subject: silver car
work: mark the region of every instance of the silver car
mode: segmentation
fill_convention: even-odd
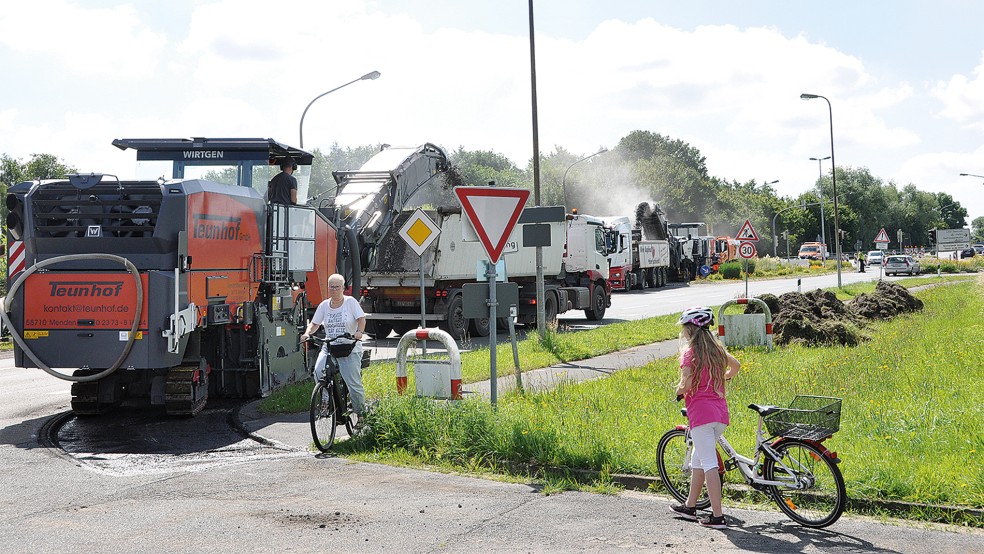
[[[891,255],[886,257],[884,264],[884,271],[886,275],[904,273],[911,275],[918,275],[920,272],[920,265],[914,258],[908,255]]]

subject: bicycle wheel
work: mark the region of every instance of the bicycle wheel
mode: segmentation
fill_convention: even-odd
[[[766,479],[791,482],[789,486],[772,486],[770,491],[774,500],[782,511],[794,521],[804,526],[814,528],[822,528],[830,525],[839,519],[846,507],[846,491],[843,478],[838,468],[833,461],[825,457],[822,450],[811,444],[796,440],[788,440],[780,443],[775,449],[781,461],[782,467],[768,456],[764,459],[763,474]],[[797,483],[806,484],[803,489],[794,489]]]
[[[692,477],[690,455],[693,449],[687,442],[686,432],[681,429],[674,429],[665,433],[660,439],[657,449],[657,465],[661,480],[666,488],[674,498],[681,502],[685,502],[689,494],[690,484]],[[711,503],[703,489],[695,506],[699,509],[707,509]]]
[[[310,421],[312,436],[316,447],[323,452],[327,452],[333,444],[335,435],[336,423],[336,413],[333,387],[322,382],[318,382],[312,394],[310,408]]]

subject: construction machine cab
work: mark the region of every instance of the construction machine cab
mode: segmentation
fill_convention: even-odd
[[[298,166],[294,175],[298,182],[298,202],[303,204],[307,198],[313,160],[313,154],[278,142],[272,139],[254,138],[214,138],[195,137],[183,139],[115,139],[112,144],[122,150],[132,149],[137,151],[137,177],[147,179],[188,179],[201,178],[226,184],[252,187],[262,195],[266,193],[267,183],[278,172],[281,161],[288,157],[292,158]]]

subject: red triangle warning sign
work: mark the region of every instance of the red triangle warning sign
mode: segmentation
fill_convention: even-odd
[[[743,225],[737,234],[735,238],[739,241],[756,241],[760,240],[759,237],[753,228],[749,220],[745,220]]]
[[[890,240],[884,228],[882,228],[874,240],[875,243],[889,243]]]
[[[530,190],[514,188],[480,187],[456,187],[454,191],[467,217],[472,224],[492,263],[496,263],[499,259],[511,233],[530,195]]]

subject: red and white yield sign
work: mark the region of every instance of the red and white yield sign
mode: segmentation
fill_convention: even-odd
[[[479,237],[492,263],[496,263],[499,259],[511,233],[523,210],[524,206],[530,195],[530,190],[514,188],[482,187],[456,187],[454,191],[459,200],[466,215]]]

